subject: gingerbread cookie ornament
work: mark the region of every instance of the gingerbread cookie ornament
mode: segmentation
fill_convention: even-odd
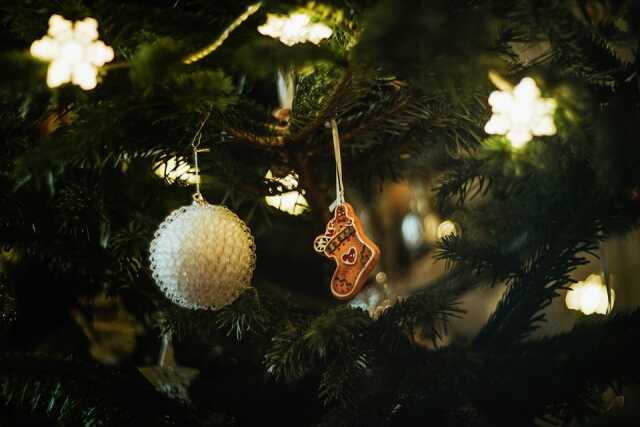
[[[380,251],[376,244],[366,236],[361,221],[356,215],[352,206],[345,201],[343,184],[338,131],[336,122],[332,119],[331,123],[336,161],[336,186],[337,198],[334,204],[334,215],[327,225],[325,233],[317,237],[314,242],[314,249],[329,258],[333,259],[336,264],[336,269],[332,277],[330,286],[332,294],[337,298],[343,300],[352,299],[362,289],[369,275],[378,263],[380,256]]]

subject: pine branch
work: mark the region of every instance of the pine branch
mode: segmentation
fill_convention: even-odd
[[[0,357],[0,392],[3,402],[0,406],[0,411],[17,411],[29,419],[40,420],[47,420],[58,425],[82,425],[91,426],[108,425],[131,426],[147,425],[156,426],[199,425],[184,407],[158,394],[137,371],[118,371],[100,366],[36,355],[15,354],[3,353]]]
[[[296,325],[291,324],[282,332],[276,334],[272,339],[272,344],[265,354],[265,363],[268,370],[278,378],[284,378],[290,380],[300,378],[319,364],[333,358],[352,346],[357,345],[353,342],[361,338],[370,322],[369,316],[360,310],[355,310],[348,307],[342,307],[327,312],[312,320]]]
[[[575,11],[571,12],[571,4],[552,1],[541,1],[534,5],[527,2],[513,1],[495,3],[496,10],[507,19],[505,32],[510,40],[547,40],[551,43],[550,50],[544,57],[546,61],[563,68],[564,72],[572,74],[588,84],[601,86],[612,89],[622,84],[630,72],[625,63],[621,60],[605,35],[594,25],[580,20]]]
[[[407,334],[412,340],[418,333],[429,339],[437,346],[437,342],[446,332],[446,326],[450,318],[459,316],[464,312],[457,307],[460,297],[480,283],[480,279],[462,269],[455,269],[403,300],[386,310],[377,323],[382,333],[380,337],[381,342],[391,343],[391,348],[397,347],[393,343],[398,339],[397,334],[401,331]]]
[[[365,386],[365,380],[369,375],[370,356],[364,352],[360,354],[359,349],[346,349],[341,352],[339,356],[329,363],[322,376],[319,387],[319,396],[322,400],[325,406],[336,405],[344,407],[354,407],[358,401],[362,400],[362,396],[368,394],[361,389]]]
[[[217,335],[221,333],[239,342],[248,337],[261,337],[268,334],[280,320],[279,318],[281,314],[276,306],[280,302],[273,299],[265,292],[259,295],[255,289],[250,289],[241,295],[235,302],[216,311],[208,311],[202,310],[194,311],[171,305],[164,308],[155,321],[164,333],[170,333],[178,339],[183,339],[194,335],[203,341],[210,341]]]
[[[523,266],[522,271],[509,278],[508,287],[506,292],[488,321],[473,341],[477,347],[497,351],[526,339],[545,321],[545,315],[541,311],[551,304],[552,299],[560,295],[560,291],[564,289],[571,283],[570,274],[576,267],[586,264],[587,260],[581,255],[575,255],[591,251],[597,248],[596,244],[580,242],[565,248],[563,240],[558,248],[552,245],[542,246],[531,260]]]
[[[549,415],[564,423],[576,418],[585,421],[603,412],[601,400],[595,407],[584,402],[596,393],[600,393],[616,382],[620,387],[638,381],[640,372],[636,363],[640,355],[634,344],[639,338],[640,311],[626,314],[620,314],[607,319],[580,323],[571,332],[530,342],[516,346],[509,353],[495,354],[486,359],[481,371],[491,387],[497,393],[486,396],[485,404],[490,406],[493,398],[503,403],[504,417],[512,422]]]

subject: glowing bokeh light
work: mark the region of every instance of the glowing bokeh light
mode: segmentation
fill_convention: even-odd
[[[275,181],[281,185],[285,191],[281,194],[270,196],[266,196],[265,200],[268,205],[292,215],[299,215],[305,212],[309,207],[309,206],[302,192],[298,190],[298,178],[296,174],[292,173],[282,178],[274,177],[272,172],[270,169],[264,177],[268,180]]]
[[[94,89],[97,83],[98,68],[114,59],[114,50],[98,39],[97,22],[94,18],[89,18],[73,23],[58,15],[52,15],[49,21],[49,27],[48,34],[32,43],[30,51],[33,56],[49,63],[47,74],[47,84],[51,89],[70,82],[86,90]]]
[[[179,160],[176,156],[164,162],[160,162],[155,165],[154,170],[155,174],[171,183],[178,181],[181,181],[190,184],[196,184],[200,182],[200,177],[194,173],[193,174],[191,166],[187,161]]]
[[[272,14],[267,14],[267,21],[257,29],[261,34],[275,38],[288,46],[292,46],[299,43],[310,42],[317,45],[323,40],[329,38],[332,34],[332,29],[321,23],[311,23],[311,17],[305,13],[299,12],[288,16]]]
[[[566,295],[565,302],[567,307],[572,310],[580,311],[587,316],[595,313],[600,314],[607,314],[612,310],[615,300],[615,291],[610,289],[611,300],[609,302],[609,297],[607,292],[607,288],[601,276],[596,274],[591,274],[585,281],[574,283],[570,288]]]
[[[493,114],[484,129],[486,133],[491,134],[506,135],[513,147],[518,148],[522,147],[535,136],[554,135],[557,131],[553,118],[556,107],[555,100],[548,98],[541,98],[540,91],[532,78],[526,77],[510,91],[505,90],[492,92],[488,101],[492,108]]]
[[[401,225],[401,232],[403,240],[407,248],[411,250],[417,250],[424,243],[424,233],[422,221],[418,215],[410,213],[403,218]]]
[[[450,220],[445,220],[438,225],[436,233],[437,239],[440,240],[448,236],[459,236],[460,232],[459,226],[454,222]]]

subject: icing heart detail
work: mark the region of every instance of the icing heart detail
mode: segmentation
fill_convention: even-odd
[[[342,262],[348,265],[354,265],[357,259],[357,252],[355,248],[351,247],[348,252],[342,255]]]

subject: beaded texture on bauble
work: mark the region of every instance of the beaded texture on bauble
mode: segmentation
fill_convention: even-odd
[[[219,309],[235,301],[241,293],[250,287],[256,260],[254,240],[248,227],[238,216],[225,207],[195,202],[191,205],[182,207],[172,212],[159,227],[150,246],[150,262],[154,280],[166,296],[178,305],[193,309]]]

